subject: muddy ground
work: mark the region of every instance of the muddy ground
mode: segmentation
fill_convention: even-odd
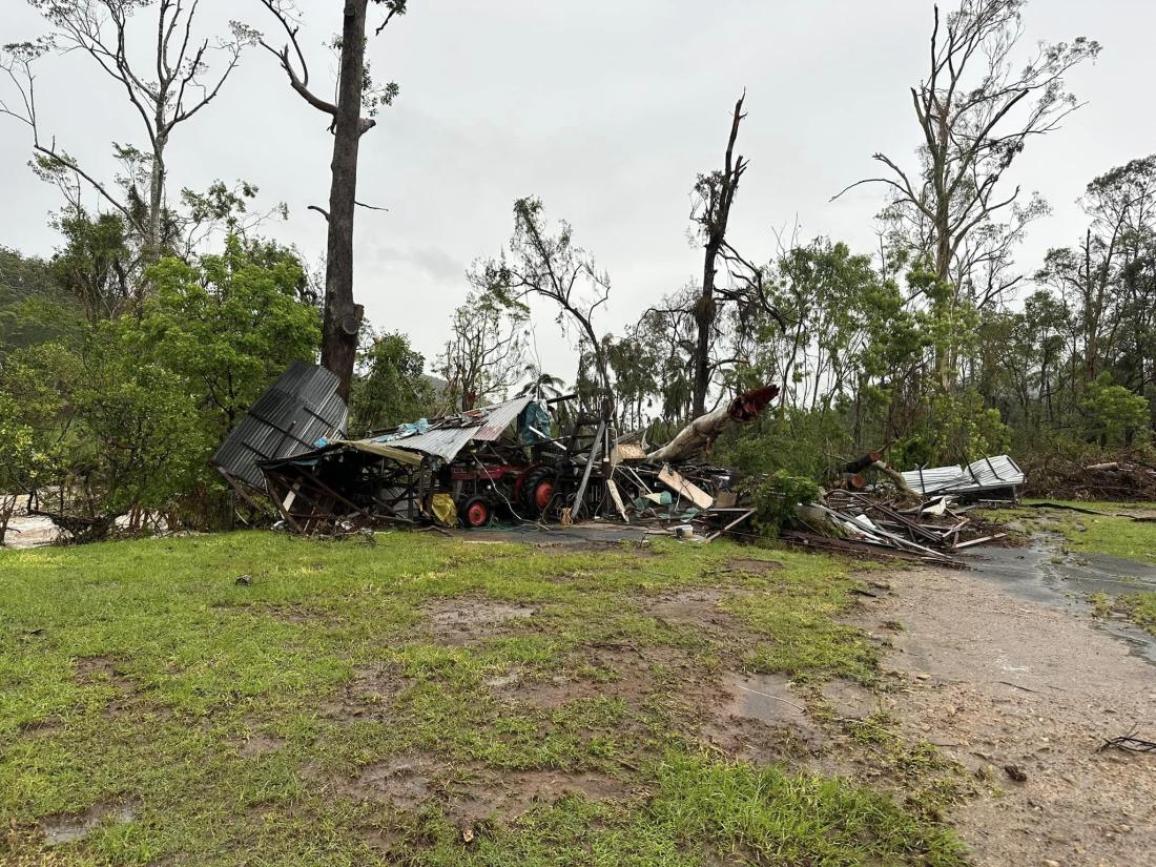
[[[1137,727],[1150,735],[1156,728],[1156,667],[1126,641],[1099,628],[1089,617],[1040,601],[1024,599],[974,574],[919,571],[891,576],[893,592],[865,603],[856,623],[887,645],[883,666],[898,675],[899,690],[883,696],[883,704],[909,736],[925,738],[975,774],[980,792],[954,809],[950,821],[970,845],[978,865],[1156,865],[1156,756],[1099,749],[1104,739],[1124,735]]]

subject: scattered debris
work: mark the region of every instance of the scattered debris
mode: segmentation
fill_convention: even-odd
[[[1143,455],[1130,453],[1119,456],[1116,460],[1089,464],[1052,455],[1045,457],[1030,467],[1032,481],[1027,492],[1034,497],[1067,500],[1133,502],[1144,502],[1156,500],[1156,466],[1149,464]]]
[[[1028,777],[1026,773],[1019,766],[1012,764],[1004,765],[1004,770],[1010,779],[1018,783],[1023,783],[1027,781]]]
[[[961,567],[963,563],[951,555],[955,552],[1005,539],[1008,534],[1000,532],[985,532],[990,525],[965,514],[971,507],[958,507],[954,494],[923,499],[898,490],[893,497],[881,488],[869,491],[836,490],[826,493],[818,502],[802,506],[798,512],[801,526],[783,534],[784,540],[796,545],[850,555],[878,556],[878,549],[888,549],[887,557],[932,562],[942,565]]]
[[[1151,752],[1156,753],[1156,742],[1142,739],[1135,737],[1137,729],[1133,729],[1129,734],[1105,741],[1099,749],[1101,751],[1112,748],[1130,752]]]
[[[553,407],[578,400],[574,395],[546,400],[529,395],[477,410],[410,423],[360,440],[349,440],[342,430],[347,414],[322,370],[298,364],[256,402],[245,421],[230,435],[213,460],[239,494],[252,502],[259,496],[272,502],[286,528],[298,533],[344,536],[382,525],[480,528],[499,522],[571,523],[578,520],[611,521],[654,527],[705,543],[726,535],[739,535],[755,510],[741,503],[734,471],[701,463],[696,457],[726,426],[753,421],[778,392],[773,386],[739,395],[727,406],[692,423],[666,447],[648,455],[634,435],[618,435],[612,424],[609,404],[592,413],[581,407],[566,413],[570,425],[556,439]]]

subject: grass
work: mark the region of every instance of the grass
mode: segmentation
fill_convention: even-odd
[[[960,845],[937,821],[851,781],[738,763],[705,750],[700,734],[708,685],[726,668],[785,672],[806,681],[842,676],[869,684],[875,676],[875,652],[859,632],[834,621],[851,603],[855,580],[833,559],[781,552],[658,543],[653,550],[572,551],[471,543],[403,532],[337,544],[252,533],[114,543],[80,548],[0,552],[0,860],[6,864],[363,865],[704,864],[733,854],[753,864],[963,863]],[[466,826],[455,810],[461,799],[534,774],[597,778],[618,793],[612,799],[574,792]],[[693,586],[720,590],[735,627],[718,633],[651,613],[655,598]],[[403,804],[365,796],[357,781],[407,757],[420,764],[421,797]],[[573,695],[550,704],[504,695],[498,683],[577,685]],[[91,826],[74,842],[48,848],[41,828],[60,821]],[[454,619],[525,609],[534,614],[464,625]]]

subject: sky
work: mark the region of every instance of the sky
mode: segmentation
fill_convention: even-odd
[[[872,252],[883,189],[864,186],[832,203],[839,189],[874,172],[871,155],[880,150],[911,165],[919,141],[908,89],[925,74],[932,0],[548,0],[410,0],[410,11],[369,46],[373,75],[400,84],[400,96],[362,141],[359,199],[390,210],[358,212],[355,293],[377,329],[404,331],[431,360],[444,343],[451,311],[466,299],[470,263],[497,254],[512,232],[512,203],[521,196],[538,195],[552,219],[565,219],[612,279],[611,304],[596,327],[617,333],[660,297],[689,283],[701,269],[701,252],[689,240],[690,190],[697,173],[720,166],[734,101],[746,89],[747,102],[739,149],[750,161],[731,219],[731,241],[751,260],[766,261],[775,253],[777,232],[845,241],[856,251]],[[1091,37],[1105,46],[1098,60],[1071,73],[1069,85],[1087,104],[1054,135],[1033,142],[1008,179],[1046,197],[1054,212],[1033,227],[1016,263],[1032,273],[1048,248],[1075,242],[1085,222],[1076,201],[1087,182],[1110,168],[1156,151],[1156,114],[1146,109],[1156,62],[1150,43],[1156,12],[1151,0],[1032,0],[1025,15],[1026,44]],[[175,134],[169,157],[171,190],[243,178],[259,186],[262,204],[287,203],[290,219],[265,225],[265,233],[317,260],[325,250],[325,222],[307,206],[327,202],[331,143],[325,118],[292,93],[272,56],[253,49],[216,102]],[[37,81],[42,127],[96,175],[112,177],[111,142],[143,143],[143,130],[114,82],[103,78],[90,59],[74,54],[42,60]],[[0,116],[0,245],[47,256],[60,241],[48,222],[59,196],[26,168],[31,142],[26,127]],[[314,79],[327,87],[337,64],[323,44],[341,27],[338,0],[299,0]],[[256,0],[201,0],[203,33],[223,33],[228,19],[240,19],[274,36],[276,27]],[[547,309],[537,310],[534,343],[543,369],[571,378],[574,353]],[[46,23],[22,0],[0,0],[0,44],[46,33]]]

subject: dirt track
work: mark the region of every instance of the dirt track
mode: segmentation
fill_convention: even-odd
[[[1023,600],[971,573],[909,572],[892,577],[893,593],[868,604],[858,624],[891,645],[882,664],[896,673],[903,688],[883,698],[884,705],[911,737],[927,739],[976,774],[982,793],[955,811],[950,819],[973,850],[978,865],[1156,865],[1156,756],[1097,750],[1103,739],[1128,733],[1135,725],[1149,737],[1156,729],[1156,666],[1132,654],[1126,643],[1099,630],[1091,620],[1040,602]],[[1027,780],[1014,782],[1005,767],[1021,769]]]

